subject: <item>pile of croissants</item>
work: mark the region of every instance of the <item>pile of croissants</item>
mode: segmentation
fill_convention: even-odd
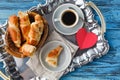
[[[31,23],[30,18],[29,20],[29,15],[25,12],[19,11],[18,13],[18,17],[17,15],[12,15],[9,17],[8,24],[8,31],[12,40],[15,45],[19,50],[19,52],[23,53],[23,55],[28,56],[30,56],[34,54],[36,50],[36,44],[37,46],[41,38],[43,32],[44,26],[43,20],[41,15],[38,14],[34,16],[34,22]]]

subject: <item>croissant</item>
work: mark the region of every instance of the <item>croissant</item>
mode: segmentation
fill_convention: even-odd
[[[23,37],[23,41],[25,41],[27,39],[30,28],[30,24],[29,15],[27,13],[19,11],[18,14],[18,15],[20,19],[20,27]]]
[[[23,55],[27,56],[31,56],[35,53],[36,49],[36,47],[32,45],[27,44],[25,43],[26,44],[21,45],[23,46],[18,50],[23,53]]]
[[[44,26],[44,22],[42,16],[41,17],[38,13],[35,17],[35,22],[38,23],[39,27],[40,34],[40,38],[41,40],[41,36],[43,32]]]
[[[46,57],[46,60],[45,60],[49,65],[53,67],[57,67],[58,62],[58,58],[60,54],[63,49],[63,47],[61,46],[60,46],[56,47],[56,48],[51,50]]]
[[[27,43],[32,45],[36,46],[40,40],[43,32],[44,24],[42,19],[40,15],[36,15],[35,18],[35,22],[32,23],[31,26],[28,36]]]
[[[8,30],[10,34],[11,38],[14,43],[16,47],[20,47],[21,45],[21,36],[18,24],[18,17],[15,15],[13,15],[9,17],[8,24]]]

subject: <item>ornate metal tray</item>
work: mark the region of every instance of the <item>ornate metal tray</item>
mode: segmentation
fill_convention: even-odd
[[[73,70],[77,67],[79,67],[93,61],[94,58],[98,58],[104,55],[108,52],[109,48],[109,45],[107,40],[105,40],[104,35],[104,34],[106,31],[106,26],[104,18],[102,14],[99,9],[95,6],[95,4],[91,2],[87,2],[83,0],[77,0],[73,1],[67,0],[46,0],[46,3],[44,4],[39,4],[36,6],[34,6],[27,11],[33,11],[38,13],[42,15],[47,19],[47,16],[52,15],[52,13],[56,8],[57,7],[62,4],[68,3],[72,3],[76,5],[80,8],[81,8],[85,16],[85,24],[89,30],[90,31],[94,33],[98,36],[98,40],[95,46],[89,49],[82,51],[83,50],[78,50],[76,54],[72,60],[71,64],[70,65],[66,70],[64,74],[69,73],[67,72],[75,71]],[[7,24],[7,21],[6,23],[0,26],[0,61],[3,61],[4,63],[4,67],[6,72],[10,78],[14,80],[14,79],[16,80],[20,80],[24,79],[20,76],[20,73],[17,67],[14,59],[13,56],[12,56],[5,52],[4,47],[5,43],[4,42],[4,37]],[[94,18],[94,14],[93,11],[94,9],[100,18],[101,23],[101,27]],[[64,37],[76,44],[74,39],[71,39],[75,36],[73,35],[71,36],[66,36]],[[50,31],[54,30],[54,28],[50,27]],[[52,22],[47,21],[50,23]],[[50,26],[52,25],[51,23]]]

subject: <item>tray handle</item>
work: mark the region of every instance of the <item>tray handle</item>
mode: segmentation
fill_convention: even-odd
[[[103,35],[106,31],[106,23],[104,18],[100,10],[99,9],[93,2],[90,1],[86,4],[91,7],[95,10],[99,17],[101,22],[101,32]]]
[[[4,72],[0,71],[0,77],[5,80],[10,80],[10,76],[8,77],[4,74],[2,73]]]

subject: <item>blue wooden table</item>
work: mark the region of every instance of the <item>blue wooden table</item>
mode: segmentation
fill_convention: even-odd
[[[99,59],[94,59],[94,61],[86,65],[76,69],[74,72],[69,73],[61,78],[60,80],[120,80],[120,0],[90,0],[92,1],[97,5],[103,14],[105,18],[107,25],[107,31],[105,35],[105,37],[109,42],[110,46],[110,50],[107,55],[104,56]],[[28,9],[33,6],[35,6],[43,0],[0,0],[0,23],[4,23],[8,18],[9,16],[13,14],[17,14],[17,12],[21,10],[24,11]],[[2,67],[2,63],[0,63],[0,70],[4,71],[3,70]],[[2,80],[1,78],[0,80]],[[97,16],[96,17],[97,19]]]

